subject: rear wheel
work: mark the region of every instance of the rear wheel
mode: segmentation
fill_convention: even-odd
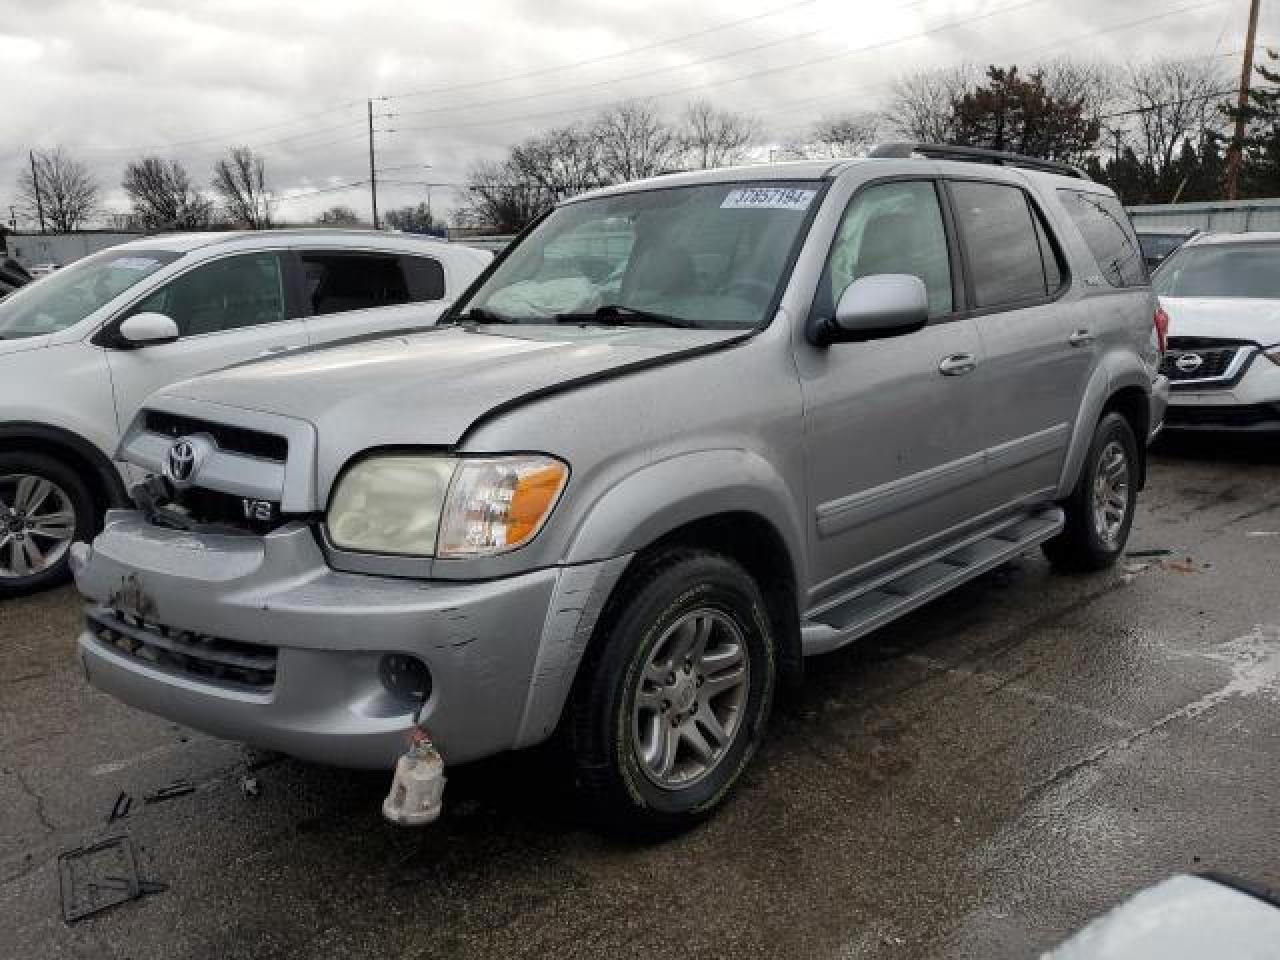
[[[729,792],[756,750],[772,704],[776,672],[776,649],[761,593],[752,578],[733,560],[708,552],[679,550],[662,555],[628,579],[611,602],[601,622],[602,635],[584,663],[569,714],[570,746],[590,810],[611,826],[643,832],[665,832],[688,826],[712,811]]]
[[[1070,497],[1062,505],[1066,515],[1066,525],[1061,533],[1044,544],[1044,552],[1054,566],[1067,571],[1097,571],[1111,565],[1122,553],[1127,542],[1136,507],[1136,484],[1139,468],[1138,449],[1132,428],[1123,416],[1113,412],[1103,417],[1098,424],[1077,484]]]
[[[89,489],[76,473],[60,461],[42,454],[0,453],[0,598],[34,592],[62,582],[69,577],[69,548],[77,540],[87,540],[96,528],[97,514]]]

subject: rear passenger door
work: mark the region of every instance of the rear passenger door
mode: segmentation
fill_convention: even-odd
[[[306,326],[312,343],[322,343],[351,336],[433,325],[447,304],[444,268],[439,259],[425,255],[410,255],[387,251],[322,250],[298,250],[295,260],[299,298],[307,315]]]
[[[966,288],[985,357],[977,378],[984,412],[981,420],[982,444],[987,452],[987,475],[984,485],[988,508],[993,510],[1056,487],[1083,390],[1093,361],[1091,334],[1074,304],[1061,299],[1068,282],[1061,245],[1032,195],[1018,184],[952,179],[947,184],[966,268]]]

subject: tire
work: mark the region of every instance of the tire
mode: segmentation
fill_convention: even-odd
[[[1132,427],[1122,415],[1112,412],[1104,416],[1098,423],[1075,488],[1062,504],[1066,517],[1065,527],[1061,533],[1044,543],[1043,551],[1055,568],[1068,572],[1086,572],[1104,570],[1117,560],[1125,548],[1136,508],[1136,480],[1139,475],[1139,453]],[[1099,518],[1099,482],[1105,465],[1108,476],[1117,476],[1121,456],[1124,475],[1123,508],[1117,508],[1113,497],[1105,521]],[[1115,495],[1118,488],[1112,485],[1109,491]]]
[[[88,486],[76,472],[58,459],[38,453],[0,452],[0,599],[32,593],[57,585],[69,579],[69,547],[74,541],[90,539],[98,528],[100,518]],[[35,524],[23,518],[33,501]]]
[[[661,836],[692,826],[716,808],[731,790],[757,749],[772,706],[777,674],[777,651],[761,591],[741,566],[723,555],[682,549],[663,553],[627,577],[610,600],[581,669],[569,707],[567,729],[570,751],[589,814],[607,828],[644,836]],[[689,657],[667,660],[686,645]],[[698,649],[706,652],[686,669]],[[715,728],[726,738],[718,747]]]

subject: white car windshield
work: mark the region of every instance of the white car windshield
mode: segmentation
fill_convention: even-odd
[[[454,315],[463,322],[546,323],[580,322],[657,324],[708,329],[751,329],[766,322],[823,184],[819,182],[754,182],[643,190],[573,202],[558,208],[520,242]]]
[[[1178,297],[1280,299],[1280,243],[1227,243],[1183,247],[1168,258],[1155,273],[1152,281],[1155,291],[1162,296]]]
[[[110,301],[181,255],[171,251],[139,250],[107,250],[79,261],[20,288],[0,302],[0,339],[17,339],[54,333],[73,326]]]

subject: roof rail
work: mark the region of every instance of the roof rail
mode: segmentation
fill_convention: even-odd
[[[980,148],[939,144],[908,142],[891,142],[874,146],[867,155],[872,158],[908,158],[914,155],[935,159],[994,164],[1047,172],[1087,180],[1091,179],[1085,171],[1078,167],[1067,163],[1006,152]]]

